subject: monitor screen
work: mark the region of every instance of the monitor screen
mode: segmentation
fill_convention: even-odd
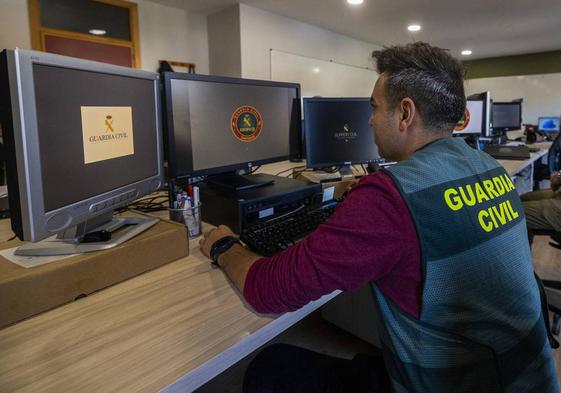
[[[492,105],[492,120],[493,130],[500,131],[504,131],[517,130],[521,128],[521,102],[494,102]]]
[[[219,77],[198,76],[191,74],[166,73],[165,78],[170,177],[174,178],[179,177],[227,172],[256,165],[289,159],[291,152],[291,139],[300,138],[300,89],[298,84]]]
[[[540,117],[538,120],[538,127],[539,131],[545,132],[549,132],[553,133],[560,132],[560,129],[561,121],[560,117]]]
[[[37,124],[39,131],[39,147],[42,176],[45,211],[51,211],[158,174],[157,144],[155,129],[157,115],[153,94],[153,81],[149,80],[40,64],[33,64],[33,71]]]
[[[35,242],[82,224],[82,234],[86,233],[91,223],[109,222],[114,209],[158,189],[163,182],[162,141],[160,125],[158,75],[154,73],[51,54],[17,49],[2,52],[0,59],[0,101],[4,134],[11,217],[13,230],[21,239]]]
[[[466,108],[465,113],[462,119],[458,122],[457,126],[453,129],[453,134],[457,135],[472,134],[480,134],[484,132],[485,118],[484,114],[484,110],[485,104],[483,100],[474,100],[468,99],[466,102]]]
[[[370,104],[370,98],[305,98],[304,103],[304,116],[307,166],[311,168],[346,165],[372,162],[380,159],[374,139],[374,134],[369,122],[369,118],[372,112],[372,108]]]

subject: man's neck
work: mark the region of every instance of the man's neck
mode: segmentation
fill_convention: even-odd
[[[410,144],[406,156],[401,159],[406,159],[422,148],[438,140],[452,137],[451,133],[436,132],[426,131],[420,131],[414,134],[417,135]]]

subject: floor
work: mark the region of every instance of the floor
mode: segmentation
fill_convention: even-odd
[[[367,352],[372,351],[373,347],[369,344],[351,335],[322,319],[319,312],[315,312],[285,332],[267,345],[278,342],[292,344],[328,354],[345,358],[350,358],[359,352]],[[535,271],[544,279],[561,280],[561,251],[548,245],[549,237],[539,236],[534,239],[533,252],[533,259]],[[254,353],[221,374],[214,379],[197,390],[196,393],[240,393],[242,389],[243,374],[249,363],[255,355]],[[553,351],[558,375],[561,376],[561,349]]]
[[[561,281],[561,250],[552,247],[548,244],[550,240],[549,237],[543,236],[538,236],[534,238],[534,243],[532,248],[533,256],[534,269],[539,276],[543,279],[552,280],[557,280]],[[553,351],[557,371],[558,379],[561,384],[561,348]],[[556,338],[561,342],[561,336]]]

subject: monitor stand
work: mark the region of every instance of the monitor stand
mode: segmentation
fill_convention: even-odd
[[[353,177],[354,179],[354,175],[353,170],[351,165],[344,165],[343,167],[342,165],[338,171],[341,177],[342,178],[349,177]]]
[[[132,238],[156,224],[159,220],[158,218],[144,217],[114,217],[112,211],[96,217],[86,222],[77,225],[39,242],[33,243],[27,243],[19,247],[14,253],[15,255],[26,256],[51,256],[75,254],[104,250],[112,248]],[[89,234],[99,233],[101,231],[111,232],[110,239],[106,241],[83,242],[84,237]]]
[[[238,191],[266,186],[274,183],[274,179],[267,175],[258,174],[250,175],[240,175],[234,172],[230,173],[222,174],[208,180],[208,183],[216,186],[230,190]]]

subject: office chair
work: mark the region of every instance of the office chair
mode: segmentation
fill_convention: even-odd
[[[539,182],[543,180],[549,179],[549,175],[550,173],[561,169],[561,133],[556,137],[551,146],[548,153],[547,164],[539,164],[537,161],[534,165],[534,190],[539,189]]]
[[[561,133],[559,133],[553,142],[549,150],[548,157],[548,166],[549,172],[553,172],[561,169]]]

